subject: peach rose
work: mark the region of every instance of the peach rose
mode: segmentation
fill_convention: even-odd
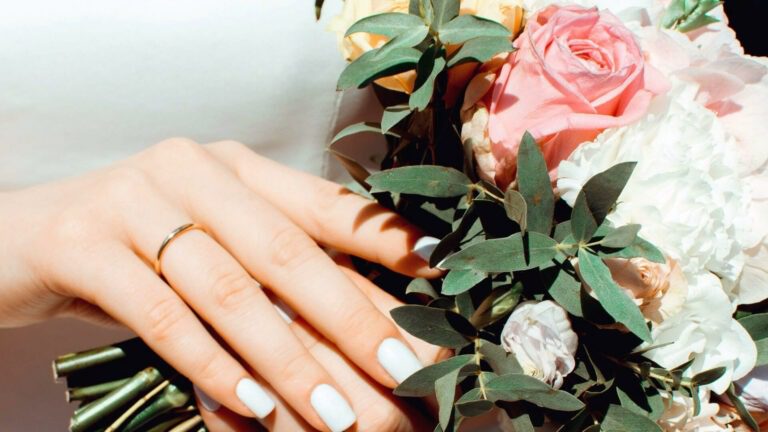
[[[615,282],[626,291],[639,307],[646,319],[658,324],[668,317],[673,315],[681,309],[686,299],[687,291],[687,281],[682,271],[675,261],[670,260],[664,264],[655,263],[642,258],[635,258],[631,259],[615,259],[605,260]]]
[[[345,0],[342,12],[331,21],[329,29],[336,34],[339,47],[346,60],[353,61],[369,50],[381,47],[388,41],[388,37],[365,33],[358,33],[345,37],[346,30],[357,21],[371,15],[389,12],[408,13],[409,0]],[[511,31],[513,35],[517,35],[523,23],[523,11],[520,5],[522,0],[461,0],[460,14],[470,14],[493,20],[502,23]],[[392,76],[379,79],[375,82],[388,89],[409,94],[413,91],[416,77],[415,71],[408,71]],[[454,85],[449,87],[462,86],[471,78],[475,65],[465,64],[452,69],[456,73],[450,74],[449,79]]]
[[[488,112],[488,145],[480,145],[476,153],[489,151],[493,159],[492,167],[486,167],[486,176],[492,172],[498,185],[505,188],[516,176],[516,158],[519,141],[526,130],[532,133],[543,150],[548,166],[552,170],[582,142],[591,141],[604,129],[628,124],[640,118],[645,112],[652,97],[667,90],[667,82],[659,73],[644,63],[643,55],[632,33],[610,12],[576,6],[550,6],[531,17],[516,43],[517,51],[510,55],[490,86],[488,74],[472,80],[467,93],[479,94],[478,88],[490,88],[480,103]],[[474,141],[481,141],[484,137],[477,136]]]

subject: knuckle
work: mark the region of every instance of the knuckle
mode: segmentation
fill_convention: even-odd
[[[215,350],[211,350],[210,352],[203,354],[196,354],[193,366],[192,365],[195,381],[200,382],[212,382],[218,384],[222,383],[222,379],[228,370],[229,366],[224,354]]]
[[[158,143],[149,149],[148,154],[154,165],[167,166],[172,164],[179,165],[179,160],[183,160],[183,165],[193,164],[207,158],[207,154],[199,144],[192,140],[184,138],[171,138]]]
[[[219,152],[230,154],[237,154],[247,150],[247,146],[246,146],[240,142],[232,140],[224,140],[204,145],[207,148],[212,149]]]
[[[316,224],[316,229],[320,229],[338,221],[338,217],[340,210],[344,208],[344,204],[350,200],[351,194],[347,193],[346,189],[336,184],[322,180],[318,182],[313,191],[313,196],[315,197],[313,206],[308,206],[308,211],[310,211],[310,220]]]
[[[187,315],[186,307],[178,300],[172,297],[167,297],[151,303],[146,312],[146,318],[147,330],[150,338],[160,343],[170,340],[174,337],[176,328],[182,324]]]
[[[146,196],[151,187],[151,181],[146,173],[140,169],[127,165],[122,165],[109,171],[106,179],[102,184],[102,193],[109,199],[131,200]]]
[[[354,333],[343,336],[346,338],[351,338],[358,339],[360,346],[372,345],[374,341],[385,339],[379,336],[386,332],[386,327],[382,327],[387,324],[377,316],[378,312],[372,308],[360,307],[347,308],[341,315],[343,319],[339,321],[344,323],[344,327],[356,329]],[[352,341],[353,345],[358,341]]]
[[[275,230],[268,244],[272,262],[276,266],[288,269],[295,269],[305,264],[316,257],[321,253],[317,246],[306,233],[293,226],[288,226]]]
[[[277,368],[278,379],[287,386],[295,384],[307,385],[312,383],[308,380],[306,375],[308,370],[307,366],[311,363],[311,356],[301,351],[293,350],[278,349],[275,358],[278,365]]]
[[[242,271],[233,270],[230,266],[218,266],[211,269],[210,288],[215,301],[216,305],[226,310],[233,310],[245,303],[254,296],[257,286],[255,281],[246,273]]]

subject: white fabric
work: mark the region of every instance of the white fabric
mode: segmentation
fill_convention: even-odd
[[[128,156],[160,140],[180,135],[204,142],[225,139],[241,140],[262,154],[320,175],[336,108],[335,82],[344,64],[331,33],[325,32],[326,22],[340,7],[340,1],[329,0],[321,23],[315,22],[313,2],[301,0],[27,0],[23,2],[4,0],[0,22],[0,189],[7,189],[78,174]]]
[[[185,136],[203,142],[224,139],[241,140],[263,155],[316,174],[324,174],[327,157],[324,151],[333,130],[357,120],[369,103],[357,93],[341,102],[334,83],[344,65],[332,34],[325,32],[326,21],[340,9],[341,0],[327,0],[322,23],[315,22],[311,0],[0,0],[0,191],[79,174],[120,159],[170,136]],[[128,331],[102,329],[71,320],[56,320],[23,329],[0,329],[0,362],[6,370],[0,390],[0,431],[65,431],[72,408],[64,399],[65,385],[53,383],[49,364],[57,354],[89,348],[131,337]],[[335,122],[338,105],[346,107]]]

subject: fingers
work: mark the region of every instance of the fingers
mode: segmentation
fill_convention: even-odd
[[[310,323],[360,367],[380,383],[393,387],[421,365],[407,346],[394,324],[342,273],[331,259],[303,231],[288,220],[278,211],[246,187],[224,167],[214,167],[198,176],[206,179],[204,183],[191,178],[187,184],[189,212],[199,222],[209,227],[217,240],[234,255],[247,271],[275,293]]]
[[[339,251],[380,263],[398,272],[418,277],[437,277],[441,273],[437,270],[429,268],[425,260],[412,251],[424,234],[397,215],[339,185],[284,166],[260,156],[238,143],[222,142],[207,145],[208,151],[233,170],[244,184],[271,203],[314,239]],[[421,244],[430,242],[428,237]]]
[[[151,348],[182,374],[192,379],[212,397],[244,415],[248,415],[249,411],[236,397],[231,389],[241,380],[249,376],[245,369],[217,343],[194,314],[177,295],[132,252],[116,244],[114,247],[102,248],[85,258],[92,266],[71,271],[60,279],[89,293],[92,301],[107,313],[136,332]]]
[[[356,418],[349,407],[346,412],[339,412],[338,408],[348,404],[340,393],[340,388],[326,371],[304,347],[277,312],[256,281],[219,245],[204,233],[197,231],[188,233],[176,240],[163,257],[162,263],[164,275],[175,289],[244,361],[251,366],[303,417],[317,429],[341,430],[352,424]],[[264,418],[276,406],[258,383],[250,381],[237,384],[236,393],[254,412],[258,418]],[[330,398],[336,404],[332,409],[326,404]]]

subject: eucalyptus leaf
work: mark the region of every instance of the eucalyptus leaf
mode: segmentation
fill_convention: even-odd
[[[417,64],[417,78],[414,91],[409,98],[409,105],[412,110],[423,111],[429,104],[433,97],[435,81],[438,76],[445,68],[446,64],[445,59],[441,56],[436,58],[433,50],[426,50]]]
[[[386,133],[400,122],[411,114],[411,109],[406,105],[396,105],[394,106],[386,107],[384,110],[381,123],[381,129],[382,133]]]
[[[525,199],[522,194],[513,189],[509,188],[504,195],[504,205],[507,216],[512,220],[518,223],[522,232],[526,231],[527,223],[526,224],[527,216],[527,205]]]
[[[593,235],[597,230],[598,224],[588,205],[586,195],[582,189],[578,194],[571,213],[571,225],[572,234],[575,240],[582,244],[586,243]]]
[[[657,423],[646,416],[638,414],[619,405],[611,404],[601,424],[600,431],[605,432],[662,432],[661,427]]]
[[[517,283],[507,288],[498,288],[492,291],[490,295],[483,300],[476,310],[470,322],[478,328],[483,328],[497,321],[510,313],[519,302],[523,287],[521,283]]]
[[[479,400],[466,401],[462,402],[458,401],[455,406],[457,411],[464,417],[474,417],[486,414],[494,408],[495,406],[493,402],[483,399],[477,399]]]
[[[367,191],[369,191],[371,187],[366,181],[370,174],[366,168],[353,159],[333,149],[329,149],[329,152],[336,157],[351,177],[361,186]]]
[[[479,344],[478,351],[482,357],[491,367],[496,374],[500,375],[515,374],[519,374],[523,373],[523,369],[519,364],[514,355],[510,354],[500,346],[485,340],[481,340]]]
[[[423,278],[415,278],[407,285],[405,293],[408,294],[422,294],[434,299],[438,298],[439,294],[435,290],[429,281]]]
[[[385,56],[378,56],[378,49],[371,50],[366,52],[357,59],[348,65],[342,72],[337,84],[337,90],[343,90],[358,87],[363,87],[376,79],[381,77],[394,75],[398,73],[413,69],[418,62],[422,54],[419,50],[412,48],[396,48],[387,53]]]
[[[498,377],[486,383],[485,387],[488,400],[514,402],[523,400],[543,408],[561,411],[577,411],[584,408],[584,404],[572,395],[564,391],[556,390],[545,383],[537,379],[524,374],[507,374]]]
[[[527,215],[526,222],[528,230],[544,234],[550,233],[554,210],[554,196],[545,160],[539,147],[532,135],[527,132],[522,137],[518,151],[518,171],[517,178],[519,189],[527,204]]]
[[[637,163],[635,162],[622,162],[594,176],[587,181],[581,190],[585,195],[589,209],[595,220],[597,226],[601,225],[604,220],[615,204],[629,179]]]
[[[552,260],[557,255],[556,242],[547,236],[536,232],[530,232],[525,236],[521,233],[517,233],[505,238],[487,240],[472,245],[448,257],[441,263],[441,267],[447,269],[472,269],[492,273],[517,271],[535,268],[545,264]]]
[[[697,386],[702,386],[713,383],[719,379],[724,375],[727,370],[725,367],[719,367],[703,371],[695,375],[691,379],[691,384]]]
[[[476,329],[462,316],[452,311],[420,305],[406,305],[392,309],[390,313],[395,322],[402,328],[411,334],[423,340],[432,344],[449,348],[458,348],[467,344],[477,333]]]
[[[768,338],[768,313],[756,313],[738,320],[738,321],[755,341]]]
[[[627,259],[639,257],[644,258],[652,262],[659,263],[666,263],[666,259],[663,253],[651,243],[637,236],[632,244],[619,250],[612,249],[598,248],[598,255],[603,258],[622,258]]]
[[[422,25],[405,31],[391,39],[378,49],[375,60],[378,58],[384,58],[396,49],[399,48],[407,48],[414,47],[422,43],[429,33],[429,27]]]
[[[447,64],[449,68],[465,63],[472,62],[484,63],[488,61],[498,54],[506,52],[512,52],[514,48],[508,36],[501,37],[477,37],[467,40],[450,58]]]
[[[362,122],[360,123],[356,123],[346,127],[336,134],[331,141],[332,144],[344,138],[355,134],[362,133],[372,133],[383,134],[380,123],[370,122]],[[396,135],[391,133],[388,135]]]
[[[755,432],[759,432],[761,428],[757,422],[746,407],[743,402],[738,396],[736,390],[735,384],[731,383],[729,387],[726,391],[726,394],[731,403],[736,409],[742,421],[748,426]]]
[[[638,307],[621,288],[613,280],[609,269],[598,256],[583,251],[579,253],[579,272],[583,280],[594,292],[601,304],[609,314],[619,322],[623,324],[633,333],[644,341],[651,342],[651,336],[643,316]]]
[[[486,273],[472,269],[465,269],[463,270],[451,270],[444,279],[442,287],[442,293],[445,295],[457,295],[468,291],[487,277]]]
[[[321,13],[324,2],[324,0],[315,0],[315,16],[316,20],[319,20],[321,16]]]
[[[511,33],[505,26],[497,22],[472,15],[459,15],[446,24],[442,25],[439,31],[439,38],[442,43],[447,44],[459,44],[477,37],[510,37]]]
[[[391,38],[393,38],[410,30],[421,27],[425,27],[424,21],[416,16],[403,13],[393,12],[388,12],[368,16],[359,20],[349,27],[345,34],[347,36],[358,32],[362,32],[381,35]]]
[[[621,406],[638,414],[647,416],[656,422],[661,416],[665,409],[663,398],[657,389],[633,375],[628,375],[617,381],[616,391]]]
[[[426,367],[416,372],[410,376],[394,390],[394,395],[405,397],[423,397],[433,394],[435,390],[435,383],[438,379],[455,370],[459,370],[473,360],[475,356],[470,353],[465,355],[458,355],[438,363]]]
[[[444,429],[447,429],[451,419],[455,397],[455,392],[459,373],[461,369],[456,369],[439,378],[435,382],[435,391],[439,407],[439,412],[438,417],[440,426]]]
[[[612,248],[622,249],[631,245],[636,241],[638,233],[641,227],[639,224],[632,224],[623,226],[611,231],[600,241],[600,245],[605,247]]]
[[[417,165],[390,169],[373,174],[366,180],[376,191],[386,191],[396,193],[406,193],[432,197],[451,197],[464,195],[469,191],[472,183],[470,179],[461,172],[452,168],[434,165]]]
[[[460,9],[460,0],[436,0],[434,7],[434,18],[432,22],[432,27],[438,30],[444,25],[459,15]]]

